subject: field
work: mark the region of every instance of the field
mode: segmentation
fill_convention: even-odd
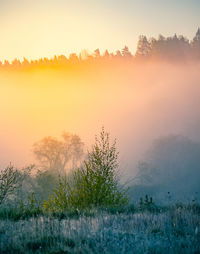
[[[0,253],[4,254],[13,253],[51,253],[53,254],[58,253],[114,253],[118,254],[139,253],[200,253],[200,223],[199,210],[184,206],[176,206],[160,211],[140,211],[138,210],[120,213],[120,211],[100,211],[81,215],[77,214],[73,216],[62,214],[59,216],[44,216],[31,217],[24,219],[17,219],[1,218],[0,223]]]

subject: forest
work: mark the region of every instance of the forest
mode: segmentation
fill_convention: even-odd
[[[123,60],[128,59],[133,61],[150,60],[175,61],[200,61],[200,29],[199,27],[193,40],[189,41],[187,38],[182,35],[178,36],[176,35],[169,37],[165,37],[161,35],[158,36],[158,39],[152,38],[148,39],[146,36],[142,35],[140,36],[137,44],[137,48],[135,54],[132,54],[126,45],[122,50],[118,50],[114,53],[109,53],[107,49],[102,55],[98,48],[91,54],[86,50],[82,50],[79,55],[72,53],[67,57],[64,55],[54,56],[54,58],[49,59],[45,57],[37,60],[30,60],[30,61],[25,58],[21,61],[15,58],[12,62],[6,60],[2,63],[0,61],[0,67],[4,69],[23,69],[41,67],[68,67],[75,64],[88,62],[94,64],[94,60],[100,62],[98,61],[119,60]]]

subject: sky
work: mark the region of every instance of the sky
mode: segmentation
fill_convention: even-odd
[[[98,48],[103,52],[107,49],[112,52],[122,48],[127,45],[132,52],[136,51],[138,37],[142,34],[148,37],[158,37],[159,33],[169,37],[175,33],[185,35],[188,39],[192,39],[197,30],[200,25],[200,0],[95,0],[0,0],[0,61],[8,60],[11,61],[15,58],[22,60],[25,56],[28,60],[44,57],[51,57],[62,54],[68,55],[73,52],[79,53],[81,50],[86,49],[90,52]]]

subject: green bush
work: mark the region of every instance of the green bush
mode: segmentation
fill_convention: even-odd
[[[116,140],[110,145],[110,137],[103,127],[99,138],[97,137],[90,153],[88,151],[88,157],[82,168],[75,170],[69,177],[60,177],[58,185],[53,194],[49,196],[48,201],[44,201],[43,206],[43,211],[62,211],[68,209],[85,209],[93,207],[102,207],[126,205],[128,200],[125,190],[120,189],[119,178],[117,174],[118,162],[118,153],[116,147]]]
[[[16,169],[10,164],[9,166],[4,169],[0,171],[0,206],[6,198],[10,195],[14,193],[15,193],[16,189],[19,188],[21,181],[20,183],[21,176],[18,170]]]

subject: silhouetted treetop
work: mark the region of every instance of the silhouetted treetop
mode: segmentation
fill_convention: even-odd
[[[114,53],[110,52],[110,54],[107,49],[101,55],[99,48],[95,49],[91,55],[87,50],[82,50],[80,54],[72,53],[68,57],[63,54],[50,59],[46,58],[40,58],[42,59],[28,61],[25,57],[22,62],[15,58],[11,63],[5,59],[4,63],[0,62],[0,68],[10,68],[15,69],[42,66],[62,66],[66,67],[70,64],[75,65],[80,63],[84,63],[88,61],[94,63],[95,61],[100,62],[109,60],[115,60],[117,59],[122,61],[128,59],[133,61],[137,61],[137,59],[155,59],[169,61],[191,60],[200,61],[200,29],[199,27],[193,39],[190,41],[182,35],[177,36],[175,33],[174,36],[168,37],[164,37],[163,35],[159,35],[157,39],[153,37],[148,39],[145,35],[140,35],[138,40],[137,47],[135,54],[133,55],[126,44],[121,50],[118,50]]]

